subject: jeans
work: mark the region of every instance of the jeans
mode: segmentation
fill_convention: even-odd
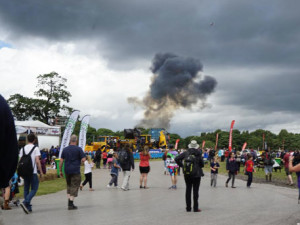
[[[217,173],[211,173],[211,186],[212,186],[216,187],[217,181]]]
[[[247,183],[247,187],[250,187],[252,182],[253,174],[252,172],[247,172],[248,178]]]
[[[123,181],[122,188],[128,190],[129,188],[129,180],[131,173],[131,171],[123,171],[123,175],[124,175]]]
[[[24,177],[24,200],[23,202],[30,211],[31,209],[31,201],[32,199],[35,195],[38,189],[39,185],[39,181],[38,176],[37,174],[34,174],[30,177]],[[30,191],[28,190],[31,189]]]
[[[194,211],[197,211],[198,209],[198,204],[199,192],[200,182],[201,178],[199,177],[195,177],[189,178],[191,177],[184,176],[186,185],[186,209],[187,211],[191,211],[191,193],[193,188],[193,203],[194,203],[193,207]]]
[[[229,177],[226,182],[228,184],[232,177],[232,186],[234,186],[235,176],[235,172],[228,172]]]
[[[109,183],[110,187],[113,183],[116,188],[118,185],[118,176],[114,174],[111,174],[111,178],[112,177],[110,182]]]

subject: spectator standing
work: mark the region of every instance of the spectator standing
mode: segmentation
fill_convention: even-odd
[[[177,189],[177,180],[178,170],[179,166],[178,165],[175,161],[175,157],[179,154],[177,152],[173,150],[173,145],[170,145],[169,150],[167,154],[167,157],[166,161],[167,167],[168,168],[171,179],[172,186],[168,188],[171,189]]]
[[[248,177],[247,183],[247,187],[250,188],[253,178],[253,172],[255,172],[253,159],[253,155],[251,153],[247,155],[247,161],[246,161],[244,169],[245,175],[249,176]]]
[[[103,168],[106,169],[107,159],[107,155],[106,148],[105,148],[102,154],[103,164]]]
[[[80,186],[81,181],[80,166],[82,162],[85,162],[86,158],[84,153],[82,149],[81,148],[77,146],[77,143],[78,139],[76,135],[72,135],[70,139],[70,145],[63,149],[61,156],[59,167],[60,171],[60,176],[63,177],[62,168],[63,163],[65,163],[65,172],[67,187],[68,209],[69,210],[76,210],[77,206],[74,205],[74,200],[78,195],[78,190]]]
[[[292,172],[289,171],[289,159],[291,154],[288,152],[286,152],[283,158],[283,162],[284,164],[285,170],[287,177],[288,181],[288,185],[294,185],[292,177]]]
[[[119,159],[121,167],[123,171],[123,182],[121,188],[121,189],[125,191],[129,190],[129,181],[131,174],[131,170],[133,171],[135,167],[134,163],[134,159],[131,146],[128,144],[126,144],[119,154]]]
[[[228,173],[229,178],[227,180],[225,184],[226,187],[228,187],[228,184],[231,179],[232,179],[232,186],[230,187],[235,188],[237,188],[234,186],[235,176],[237,173],[238,169],[236,161],[234,152],[230,152],[227,159],[226,164],[226,169]]]
[[[299,162],[300,154],[298,150],[297,152],[295,152],[293,156],[291,155],[289,159],[289,171],[292,172],[296,172],[298,184],[298,189],[299,193],[298,200],[298,204],[300,204],[300,164]],[[294,157],[298,157],[297,158],[296,162],[294,162]]]
[[[98,148],[95,154],[94,163],[95,161],[96,167],[97,168],[101,169],[100,168],[100,165],[102,152],[101,152],[100,148]]]
[[[92,187],[92,170],[94,166],[94,163],[92,162],[91,155],[90,157],[88,154],[87,159],[84,163],[84,172],[85,178],[84,182],[80,186],[80,190],[82,190],[86,183],[89,183],[89,187],[90,189],[88,190],[93,191],[95,190]]]
[[[108,169],[111,169],[113,158],[113,151],[114,153],[113,149],[110,149],[109,154],[108,152],[107,159]]]
[[[23,147],[20,151],[19,155],[20,159],[21,159],[23,155],[30,155],[31,157],[32,164],[33,170],[33,174],[28,176],[23,176],[24,182],[24,201],[20,204],[26,214],[28,214],[33,211],[32,210],[31,200],[35,195],[38,189],[39,185],[39,181],[37,173],[37,168],[40,172],[40,176],[42,177],[43,171],[41,166],[40,159],[41,154],[39,149],[35,144],[36,140],[36,136],[32,133],[27,136],[28,144]]]
[[[210,164],[211,174],[211,186],[212,186],[216,187],[217,181],[218,170],[220,167],[218,160],[217,156],[216,158],[215,156],[213,160]]]
[[[268,181],[268,177],[270,182],[272,181],[272,172],[274,163],[271,155],[269,151],[267,149],[262,155],[264,162],[264,168],[266,179],[266,181]]]
[[[149,148],[148,146],[144,146],[144,148],[142,152],[140,154],[140,162],[139,166],[140,172],[140,188],[148,189],[147,184],[147,177],[150,170],[150,166],[149,161],[151,157],[150,153],[149,152]],[[143,185],[144,182],[144,187]]]
[[[190,212],[192,208],[191,205],[191,193],[193,188],[193,208],[194,212],[201,212],[201,211],[198,206],[199,190],[201,178],[203,175],[202,167],[203,169],[204,163],[202,157],[199,151],[198,150],[199,146],[197,142],[193,139],[190,144],[188,146],[189,149],[186,151],[177,156],[175,159],[176,162],[179,166],[184,167],[182,161],[186,159],[186,158],[190,156],[194,156],[194,164],[195,172],[192,177],[184,173],[184,177],[186,185],[186,191],[185,195],[186,203],[186,212]]]

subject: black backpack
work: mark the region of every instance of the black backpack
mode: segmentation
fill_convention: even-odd
[[[119,161],[121,166],[123,165],[127,165],[125,164],[127,163],[129,158],[128,155],[127,151],[123,150],[121,150],[118,156]]]
[[[27,155],[25,154],[24,147],[22,148],[23,154],[18,164],[17,172],[19,176],[23,177],[29,177],[33,175],[34,168],[33,168],[31,155],[34,150],[36,146],[35,145]]]
[[[184,175],[190,177],[195,177],[197,173],[198,168],[197,159],[196,161],[196,156],[192,154],[188,153],[184,159],[183,170]]]

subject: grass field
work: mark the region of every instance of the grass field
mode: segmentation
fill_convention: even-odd
[[[279,171],[278,169],[276,173],[274,169],[272,175],[272,183],[274,183],[276,185],[284,186],[288,186],[287,183],[287,177],[284,168],[280,170]],[[254,173],[253,174],[253,182],[260,183],[265,183],[265,176],[264,169],[261,169],[255,168],[256,172]],[[224,162],[220,162],[220,165],[219,174],[227,175],[228,174],[226,170],[226,163]],[[247,180],[248,176],[244,175],[244,168],[242,165],[240,168],[240,172],[237,176],[237,178],[245,180]],[[206,164],[203,171],[210,172],[210,165]],[[293,180],[295,182],[297,182],[297,178],[295,173],[292,174]],[[296,187],[296,185],[295,185],[291,187]]]

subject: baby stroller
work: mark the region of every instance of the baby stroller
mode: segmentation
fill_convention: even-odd
[[[15,173],[11,180],[10,189],[10,198],[9,200],[13,202],[16,206],[20,206],[19,205],[20,202],[18,198],[17,200],[15,196],[18,192],[19,194],[19,188],[18,186],[19,178],[17,174],[18,173]]]
[[[8,200],[5,200],[5,190],[7,189],[2,189],[2,195],[4,200],[4,204],[2,205],[1,203],[1,207],[3,210],[7,210],[12,209],[9,207],[9,203],[11,202],[15,204],[17,207],[19,204],[19,199],[15,199],[16,192],[17,193],[19,193],[18,184],[18,175],[15,173],[13,177],[11,179],[9,183],[9,189],[10,191]]]

